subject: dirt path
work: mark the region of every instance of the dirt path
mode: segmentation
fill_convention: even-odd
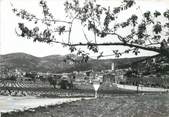
[[[29,111],[14,113],[4,115],[1,117],[169,117],[169,94],[150,94],[142,95],[140,94],[136,95],[133,94],[129,95],[124,95],[122,96],[118,95],[110,97],[101,97],[97,99],[85,100],[68,103],[62,104],[63,105],[51,106],[46,108],[40,107],[42,108],[37,108],[36,111],[32,112]]]

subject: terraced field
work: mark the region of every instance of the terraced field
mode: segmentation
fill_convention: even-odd
[[[59,86],[55,89],[47,82],[46,83],[42,82],[38,81],[40,82],[25,81],[23,82],[9,81],[2,81],[4,82],[0,82],[0,95],[11,96],[34,96],[51,97],[78,97],[76,96],[85,97],[89,97],[94,96],[94,89],[92,85],[90,84],[74,84],[74,89],[70,89],[64,90],[65,89],[60,89]],[[105,95],[120,94],[136,93],[137,92],[132,92],[120,91],[120,92],[113,87],[110,87],[109,84],[102,84],[100,87],[98,92],[101,97]]]
[[[33,87],[52,87],[49,83],[45,82],[45,83],[40,81],[36,82],[28,81],[1,81],[0,83],[0,87],[13,87],[24,88],[28,87],[26,88]]]
[[[59,87],[55,89],[47,82],[38,82],[26,81],[22,82],[10,81],[1,81],[0,84],[0,95],[11,96],[34,96],[51,97],[76,97],[83,96],[84,97],[88,96],[92,96],[94,95],[94,91],[91,85],[91,90],[82,90],[78,89],[66,90],[60,89]]]

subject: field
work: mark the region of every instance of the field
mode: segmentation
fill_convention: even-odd
[[[92,84],[90,87],[90,91],[89,89],[85,90],[77,89],[67,90],[56,88],[55,90],[48,82],[44,83],[39,81],[39,82],[26,81],[22,82],[14,81],[2,81],[4,82],[0,82],[0,95],[11,96],[34,96],[51,97],[81,97],[88,96],[86,97],[93,96],[94,94],[94,90],[92,88]]]
[[[40,82],[34,82],[36,83],[29,81],[20,82],[16,81],[3,81],[5,82],[0,82],[0,95],[11,96],[34,96],[51,97],[89,97],[94,96],[94,90],[92,85],[90,84],[82,84],[84,83],[78,84],[74,84],[75,88],[73,89],[66,90],[57,88],[55,89],[50,85],[47,82],[45,83],[38,81]],[[113,93],[119,94],[123,93],[121,94],[127,93],[131,93],[129,92],[120,92],[113,87],[108,86],[111,84],[102,84],[99,89],[99,94],[102,95],[110,95]]]
[[[26,110],[22,112],[20,111],[7,113],[3,113],[1,117],[169,117],[169,93],[146,93],[126,92],[120,92],[113,87],[110,87],[110,84],[102,84],[98,91],[99,97],[96,99],[76,101],[76,102],[65,103],[60,105],[55,105],[42,107],[38,107],[33,109]],[[13,96],[32,96],[61,98],[62,97],[94,97],[94,90],[91,84],[84,84],[76,85],[76,89],[72,89],[66,90],[57,88],[55,89],[47,83],[45,84],[41,82],[36,82],[36,83],[28,81],[23,83],[24,82],[7,81],[9,82],[0,82],[0,95]]]
[[[116,95],[100,97],[96,99],[78,101],[74,102],[66,103],[59,105],[44,107],[40,107],[35,109],[35,111],[14,112],[10,113],[3,114],[2,117],[169,117],[169,94],[144,94],[146,95],[140,94],[130,94],[128,95]]]

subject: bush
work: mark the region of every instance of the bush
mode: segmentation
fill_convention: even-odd
[[[61,89],[72,89],[73,88],[73,84],[68,82],[68,80],[61,80],[59,84]]]

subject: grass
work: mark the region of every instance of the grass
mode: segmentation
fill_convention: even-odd
[[[169,117],[169,94],[147,94],[141,95],[143,94],[128,94],[120,95],[116,94],[116,95],[107,96],[103,96],[96,99],[87,100],[83,100],[74,102],[66,103],[59,105],[50,106],[46,107],[39,107],[34,110],[36,111],[29,110],[22,112],[16,112],[6,113],[1,116],[4,117]]]

